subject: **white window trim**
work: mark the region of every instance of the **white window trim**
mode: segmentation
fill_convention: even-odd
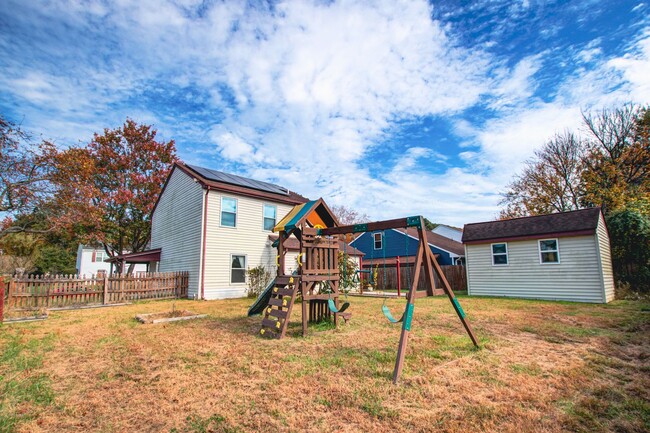
[[[247,255],[243,253],[231,253],[229,259],[229,275],[230,285],[245,285],[246,283],[246,274],[248,259],[247,260]],[[233,256],[243,256],[244,258],[244,268],[242,268],[244,271],[244,282],[233,282],[232,279],[232,271],[233,269],[232,264],[233,260]]]
[[[538,252],[539,260],[541,265],[559,265],[561,262],[560,252],[559,245],[559,239],[557,238],[548,238],[546,239],[538,239]],[[556,252],[557,254],[558,261],[556,262],[543,262],[542,259],[542,252],[547,253],[552,252]],[[541,248],[541,242],[544,241],[550,241],[552,240],[556,242],[556,250],[550,250],[542,251]]]
[[[384,236],[382,232],[373,232],[372,235],[373,248],[376,252],[377,251],[383,250],[383,246]],[[380,248],[376,248],[376,244],[375,237],[376,233],[380,235],[381,242],[381,246]]]
[[[237,228],[238,212],[239,208],[238,203],[238,199],[233,197],[225,196],[221,196],[221,200],[220,202],[221,206],[220,208],[219,219],[220,227],[231,229],[235,229]],[[223,208],[223,200],[226,199],[230,199],[235,200],[235,225],[233,226],[223,225],[222,222],[222,216],[224,211]]]
[[[491,262],[492,266],[500,267],[509,266],[509,253],[508,246],[507,242],[496,242],[498,243],[494,243],[490,244]],[[505,253],[498,253],[496,254],[499,255],[503,255],[505,254],[506,258],[506,263],[504,264],[497,264],[494,262],[494,258],[495,254],[493,251],[493,246],[496,245],[505,245],[505,249],[506,249]]]
[[[265,229],[264,225],[266,217],[265,218],[264,210],[266,206],[275,208],[275,212],[274,227],[277,225],[277,221],[278,209],[277,205],[268,203],[263,203],[262,210],[263,210],[262,215],[262,230],[265,232],[272,232],[273,230],[274,229],[269,230]]]

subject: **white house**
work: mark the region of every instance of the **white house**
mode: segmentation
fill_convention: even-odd
[[[110,272],[111,264],[106,261],[109,257],[102,246],[90,246],[80,244],[77,251],[76,266],[77,274],[82,275],[94,275],[101,271],[108,273]],[[148,267],[144,264],[136,264],[133,272],[146,272]]]
[[[463,230],[459,228],[442,224],[440,224],[430,231],[444,237],[451,239],[459,243],[463,242],[462,241]]]
[[[583,302],[606,303],[614,299],[614,286],[609,239],[603,216],[598,207],[576,211],[506,220],[467,224],[464,228],[463,241],[465,245],[468,288],[469,295],[499,296]]]
[[[296,205],[307,201],[307,199],[280,186],[183,163],[177,163],[171,170],[152,214],[151,243],[151,260],[159,259],[158,272],[189,271],[188,296],[203,299],[215,299],[245,296],[247,289],[246,270],[261,265],[275,273],[277,252],[269,237],[276,222]]]

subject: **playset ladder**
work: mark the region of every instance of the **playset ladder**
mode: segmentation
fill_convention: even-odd
[[[262,335],[280,339],[284,337],[287,329],[291,313],[299,286],[299,277],[286,275],[277,277],[267,306],[264,310],[260,333]]]

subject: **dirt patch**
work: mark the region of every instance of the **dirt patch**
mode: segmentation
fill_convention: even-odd
[[[173,311],[136,315],[135,318],[140,322],[146,324],[162,323],[195,319],[208,317],[206,314],[199,314],[186,310],[175,310]]]

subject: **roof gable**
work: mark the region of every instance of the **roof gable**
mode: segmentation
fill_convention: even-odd
[[[289,231],[299,226],[304,222],[308,222],[311,227],[318,227],[322,228],[339,226],[338,220],[321,197],[317,200],[308,202],[295,206],[281,221],[277,223],[273,230],[274,232]]]
[[[462,243],[456,241],[428,230],[425,230],[428,244],[443,250],[463,257],[465,253]],[[409,228],[407,229],[394,229],[396,230],[405,233],[418,240],[418,233],[416,228]]]
[[[463,243],[476,243],[490,241],[533,237],[592,234],[597,230],[600,214],[600,208],[591,208],[582,210],[503,220],[466,224],[463,233]]]

